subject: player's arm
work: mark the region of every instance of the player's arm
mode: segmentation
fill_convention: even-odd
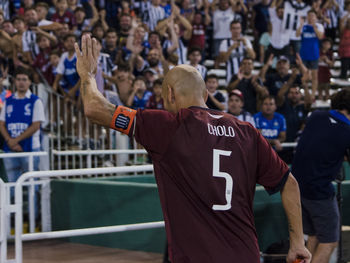
[[[305,247],[304,243],[304,239],[302,226],[302,222],[301,207],[299,187],[297,182],[291,173],[290,173],[286,182],[281,192],[281,196],[282,202],[285,212],[287,216],[289,228],[290,246],[289,252],[287,258],[287,263],[291,263],[298,258],[303,259],[307,263],[311,262],[311,255]]]
[[[110,127],[113,119],[117,113],[118,109],[123,108],[119,106],[116,111],[115,106],[112,104],[98,91],[96,81],[94,77],[97,69],[97,64],[99,53],[97,47],[97,43],[95,39],[91,39],[90,36],[84,35],[81,42],[82,44],[82,50],[81,52],[77,43],[75,43],[75,48],[77,56],[77,60],[76,67],[81,80],[81,87],[80,87],[82,99],[84,106],[84,110],[85,114],[89,119],[95,123],[106,127]],[[132,124],[132,121],[127,124]]]

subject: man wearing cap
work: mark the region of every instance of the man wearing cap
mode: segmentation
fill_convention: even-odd
[[[244,98],[243,94],[240,90],[236,89],[234,91],[233,89],[229,95],[228,106],[228,112],[238,118],[239,120],[248,122],[254,126],[255,128],[255,122],[253,117],[251,113],[248,112],[243,109],[244,103]]]
[[[263,67],[260,72],[260,76],[264,82],[265,86],[268,88],[269,92],[270,95],[277,96],[278,92],[286,82],[290,79],[291,75],[289,72],[290,68],[290,63],[289,59],[285,56],[282,56],[278,57],[276,67],[276,73],[266,74],[266,73],[271,66],[273,62],[274,57],[271,55],[266,63]],[[301,78],[299,74],[298,74],[295,79],[293,83],[296,83],[297,85],[301,85]],[[298,57],[297,60],[298,65],[300,65],[299,63],[300,61]]]

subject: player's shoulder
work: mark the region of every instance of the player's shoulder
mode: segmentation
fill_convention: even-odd
[[[279,120],[284,120],[285,118],[283,114],[276,112],[274,114],[274,118],[278,119]]]

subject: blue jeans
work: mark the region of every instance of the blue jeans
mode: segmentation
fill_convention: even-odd
[[[29,157],[20,157],[18,158],[4,158],[4,165],[6,170],[8,181],[9,182],[16,182],[19,177],[24,173],[29,171]],[[34,157],[33,160],[34,163],[33,168],[35,171],[39,170],[39,157]],[[36,152],[41,150],[38,147],[37,149],[33,149],[32,152]]]

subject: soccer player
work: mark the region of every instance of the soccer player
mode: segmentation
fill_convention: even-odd
[[[77,44],[75,46],[78,58],[77,69],[81,78],[81,90],[85,113],[89,118],[98,124],[113,128],[134,137],[150,154],[154,163],[155,174],[158,186],[168,240],[171,262],[176,263],[192,262],[211,263],[215,262],[226,263],[230,262],[253,263],[260,262],[259,250],[253,216],[253,200],[256,183],[260,183],[271,193],[281,191],[282,201],[289,221],[290,247],[287,259],[288,263],[300,258],[309,263],[311,256],[305,247],[302,231],[301,212],[298,185],[285,163],[281,161],[261,134],[249,124],[238,121],[234,116],[213,110],[207,109],[205,102],[207,95],[205,84],[199,72],[189,65],[175,66],[164,78],[162,94],[166,111],[154,110],[134,110],[121,106],[116,107],[108,102],[97,90],[94,77],[98,55],[96,41],[87,36],[82,37],[82,54]]]

